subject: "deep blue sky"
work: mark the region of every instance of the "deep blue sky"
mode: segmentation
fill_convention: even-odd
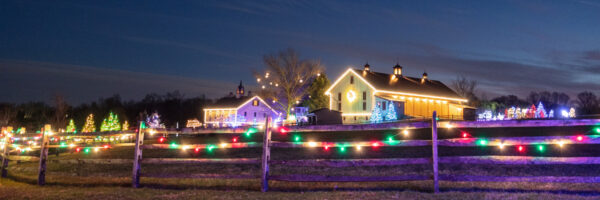
[[[251,72],[263,68],[262,55],[290,47],[296,49],[304,58],[321,59],[330,78],[335,78],[349,66],[359,67],[368,60],[374,71],[390,72],[397,59],[408,75],[417,76],[426,70],[431,78],[443,81],[448,84],[460,74],[479,82],[479,92],[491,97],[504,94],[524,95],[532,90],[562,91],[572,94],[585,90],[600,93],[600,1],[582,0],[548,1],[275,1],[66,1],[54,1],[2,0],[0,4],[0,94],[0,101],[16,102],[31,101],[50,101],[53,94],[62,93],[70,103],[76,104],[119,93],[125,99],[140,99],[145,93],[178,90],[190,97],[205,94],[209,97],[218,97],[229,93],[240,80],[254,85]]]

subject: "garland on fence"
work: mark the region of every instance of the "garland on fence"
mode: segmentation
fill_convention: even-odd
[[[463,144],[459,146],[468,146],[472,145],[484,147],[496,146],[502,151],[510,145],[519,152],[527,152],[526,146],[531,145],[539,152],[544,152],[548,145],[556,145],[561,148],[568,144],[579,143],[588,143],[587,140],[600,138],[600,126],[591,130],[597,135],[587,135],[565,136],[565,138],[548,141],[531,141],[529,142],[480,138],[471,137],[471,134],[461,131],[458,139],[439,140],[446,142]],[[428,141],[420,140],[399,140],[395,137],[402,135],[406,138],[410,135],[409,129],[403,129],[397,134],[388,136],[383,140],[378,141],[340,142],[329,142],[303,141],[301,134],[293,134],[289,136],[293,147],[322,147],[326,152],[332,148],[338,148],[340,152],[344,152],[349,148],[354,148],[359,152],[364,147],[378,148],[384,146],[425,146],[429,145]],[[119,135],[101,136],[52,136],[48,139],[59,148],[74,148],[76,152],[81,152],[88,153],[92,150],[97,153],[100,149],[107,149],[111,146],[107,144],[96,146],[84,145],[91,141],[94,143],[119,143],[125,141],[130,141],[134,139],[133,134],[117,134]],[[164,136],[157,139],[159,144],[158,148],[180,149],[185,151],[192,148],[196,153],[205,148],[209,153],[218,148],[244,148],[258,146],[256,142],[251,142],[243,143],[239,142],[239,137],[233,137],[230,143],[190,145],[180,144],[171,141],[167,146],[161,145],[168,141]],[[35,149],[39,148],[37,140],[40,140],[41,135],[26,137],[15,137],[11,135],[10,138],[11,147],[23,153]],[[250,128],[241,135],[247,138],[251,138],[253,134],[259,131],[254,128]],[[281,127],[277,130],[282,134],[286,134],[290,131],[286,127]],[[0,149],[4,148],[4,138],[0,143]],[[15,144],[20,141],[24,144]]]

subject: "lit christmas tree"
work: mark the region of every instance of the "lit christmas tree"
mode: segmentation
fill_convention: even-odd
[[[117,115],[110,112],[108,117],[103,120],[100,131],[102,132],[107,131],[119,131],[121,130],[119,120]]]
[[[568,113],[569,118],[575,118],[576,116],[575,109],[574,108],[570,108],[569,115]]]
[[[125,121],[122,126],[122,131],[125,131],[129,129],[129,125],[128,121]]]
[[[549,118],[554,118],[554,111],[552,108],[549,113]]]
[[[391,101],[388,103],[389,107],[389,108],[386,113],[385,118],[386,121],[393,121],[397,120],[397,114],[395,110],[395,107]]]
[[[69,123],[66,128],[66,132],[69,133],[76,133],[77,131],[76,132],[76,127],[74,123],[73,119],[70,119]]]
[[[383,120],[382,113],[379,102],[378,104],[372,111],[371,117],[370,118],[370,122],[373,123],[379,123]]]
[[[91,132],[95,132],[96,130],[94,122],[94,116],[95,115],[91,114],[86,118],[86,120],[85,124],[82,130],[82,132],[87,133]]]
[[[160,116],[156,112],[146,118],[146,122],[148,126],[148,128],[163,128],[164,126],[165,125],[161,124]]]
[[[532,104],[527,113],[526,118],[535,118],[536,110],[536,109],[535,105]]]
[[[546,118],[548,117],[545,110],[543,105],[542,102],[539,102],[537,109],[537,111],[535,117],[538,118]]]

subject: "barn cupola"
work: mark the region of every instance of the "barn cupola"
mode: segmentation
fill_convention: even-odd
[[[398,63],[393,67],[394,71],[394,75],[401,76],[402,76],[402,65],[401,67]]]
[[[428,75],[425,71],[422,76],[421,83],[425,83],[426,79],[427,81]]]
[[[370,71],[370,64],[369,66],[368,61],[364,66],[364,71]]]
[[[242,82],[240,79],[240,83],[236,92],[236,98],[239,98],[244,96],[244,88],[242,84]]]

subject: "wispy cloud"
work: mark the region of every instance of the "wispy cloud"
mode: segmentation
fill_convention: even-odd
[[[132,99],[141,98],[146,94],[154,92],[159,93],[178,90],[190,97],[204,95],[210,98],[215,98],[225,95],[235,87],[234,83],[212,80],[206,80],[174,76],[122,70],[99,68],[95,67],[44,62],[38,62],[15,60],[0,60],[0,68],[3,85],[8,86],[3,90],[8,94],[20,94],[19,97],[4,96],[0,97],[0,101],[10,101],[14,102],[29,101],[46,101],[56,93],[64,94],[71,103],[81,103],[118,93],[126,99]]]
[[[217,50],[217,48],[208,46],[207,45],[193,44],[173,41],[157,39],[138,37],[124,36],[123,39],[135,42],[146,44],[165,46],[177,48],[181,48],[186,49],[198,51],[202,53],[218,56],[230,59],[234,59],[242,61],[247,61],[253,59],[252,57],[244,55],[238,54],[234,54],[230,52]]]

